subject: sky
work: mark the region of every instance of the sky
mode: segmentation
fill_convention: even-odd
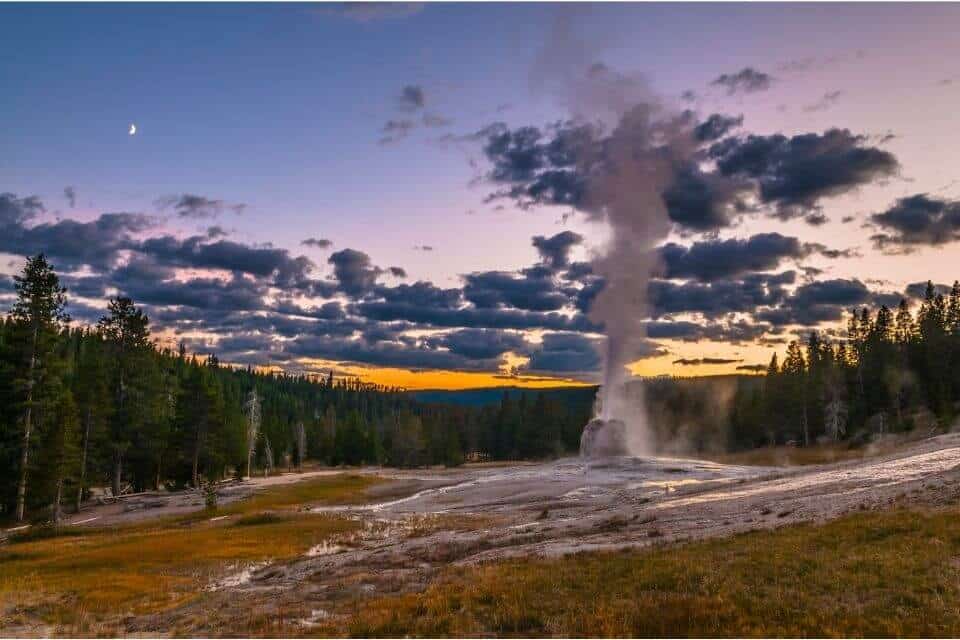
[[[748,373],[813,329],[839,339],[847,309],[913,300],[925,280],[948,285],[957,277],[960,199],[957,109],[960,98],[960,4],[454,4],[83,4],[0,4],[0,123],[0,303],[8,307],[25,256],[45,251],[68,287],[75,323],[96,322],[109,296],[128,295],[147,311],[158,339],[228,362],[302,372],[336,372],[409,388],[597,382],[606,353],[603,337],[615,318],[593,304],[614,294],[643,303],[617,311],[632,318],[628,368],[636,375]],[[656,171],[635,161],[653,131]],[[651,243],[654,275],[631,262]],[[651,106],[651,122],[631,120],[640,105]]]

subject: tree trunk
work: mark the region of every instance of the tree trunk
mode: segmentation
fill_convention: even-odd
[[[91,425],[91,410],[88,406],[87,411],[86,410],[83,443],[81,453],[80,474],[80,478],[76,501],[76,512],[80,511],[83,494],[85,486],[87,455]]]
[[[114,453],[114,471],[112,479],[111,489],[114,497],[120,496],[122,476],[122,453],[119,448],[115,448]]]
[[[34,371],[36,363],[36,353],[38,334],[38,328],[35,323],[33,328],[31,352],[27,378],[27,387],[26,408],[24,416],[24,428],[22,444],[20,476],[17,489],[16,510],[16,519],[19,523],[24,520],[25,502],[29,456],[29,447],[32,428],[32,408],[34,377]]]
[[[194,488],[199,488],[198,477],[199,458],[200,450],[200,443],[198,438],[195,444],[193,457],[192,468],[192,484]]]
[[[56,486],[55,500],[52,506],[52,518],[54,526],[59,526],[62,516],[61,503],[62,499],[63,479],[61,476],[57,481]]]

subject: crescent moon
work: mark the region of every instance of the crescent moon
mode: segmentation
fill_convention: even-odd
[[[135,135],[137,131],[136,125],[132,123],[129,125],[129,129],[128,134],[131,136]]]

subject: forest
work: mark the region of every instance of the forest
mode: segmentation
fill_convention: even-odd
[[[16,301],[0,325],[0,518],[20,520],[31,517],[58,520],[65,511],[77,509],[94,487],[108,487],[112,494],[149,489],[195,487],[224,478],[298,467],[308,460],[331,465],[377,464],[398,466],[459,465],[466,460],[544,458],[578,450],[580,430],[592,411],[592,390],[566,395],[524,394],[492,406],[470,407],[421,403],[403,391],[330,375],[319,378],[228,367],[211,354],[201,357],[162,347],[151,337],[149,319],[128,297],[110,299],[107,312],[95,327],[70,327],[66,291],[43,254],[28,259],[21,275],[15,277]]]
[[[197,355],[160,346],[151,335],[149,318],[127,297],[114,298],[95,327],[72,327],[67,312],[67,292],[43,254],[28,259],[21,275],[15,277],[16,298],[8,315],[0,321],[0,518],[18,520],[34,517],[58,520],[65,510],[74,510],[98,487],[114,495],[157,488],[198,488],[211,481],[301,467],[307,460],[327,465],[452,466],[468,461],[552,458],[577,452],[582,428],[591,416],[596,387],[502,394],[499,401],[476,406],[420,401],[412,393],[345,378],[288,374],[222,365],[214,354]],[[874,435],[950,424],[960,403],[960,283],[945,296],[930,283],[915,315],[904,299],[894,313],[889,308],[851,310],[845,335],[832,340],[818,331],[788,345],[782,364],[774,353],[765,375],[700,378],[662,378],[639,381],[660,452],[675,454],[721,452],[784,444],[804,446],[826,441],[865,442]]]
[[[947,295],[940,293],[930,281],[915,315],[903,299],[895,312],[883,305],[874,313],[869,308],[851,309],[844,338],[832,341],[813,331],[804,342],[792,341],[781,364],[774,353],[761,383],[738,385],[729,414],[729,446],[735,450],[774,444],[808,445],[826,440],[862,442],[876,435],[906,431],[920,427],[934,429],[950,426],[960,404],[960,283],[955,282]]]

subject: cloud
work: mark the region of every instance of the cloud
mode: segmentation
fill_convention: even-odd
[[[47,210],[38,196],[31,196],[20,198],[11,193],[0,193],[0,225],[13,227],[24,224]]]
[[[222,200],[209,198],[193,194],[183,194],[166,196],[157,199],[155,203],[161,210],[172,209],[178,217],[185,218],[200,219],[217,217],[227,210],[231,210],[235,213],[242,213],[246,206],[245,204],[229,204]]]
[[[463,290],[464,297],[479,308],[513,307],[519,309],[533,311],[552,311],[559,310],[567,304],[569,298],[558,290],[552,278],[518,276],[508,272],[496,271],[470,273],[464,277],[465,283]]]
[[[532,244],[537,250],[544,264],[555,270],[561,269],[569,266],[569,253],[573,247],[583,242],[583,237],[575,232],[567,230],[548,237],[538,235],[532,238]]]
[[[323,238],[318,238],[310,237],[312,238],[307,238],[301,241],[301,245],[323,250],[331,248],[334,244],[329,239]]]
[[[374,266],[366,253],[352,249],[346,248],[331,255],[327,261],[334,267],[334,276],[343,291],[352,296],[361,296],[373,290],[377,279],[384,271],[378,267]]]
[[[510,351],[523,351],[527,346],[527,342],[521,334],[503,330],[481,329],[462,329],[428,339],[428,343],[448,349],[452,353],[472,359],[483,359],[498,358],[503,354]]]
[[[556,312],[538,312],[515,309],[462,307],[429,307],[405,302],[365,301],[351,305],[351,311],[357,315],[374,321],[408,321],[422,326],[444,328],[458,328],[533,329],[542,329],[562,331],[597,331],[598,327],[582,315],[567,315]]]
[[[741,371],[746,371],[759,373],[767,370],[768,366],[761,364],[751,364],[747,365],[740,365],[736,367],[736,370]]]
[[[750,274],[738,279],[717,280],[707,283],[692,281],[681,283],[665,280],[652,280],[649,286],[649,296],[653,306],[652,313],[655,318],[666,314],[689,313],[699,313],[710,319],[732,313],[750,313],[761,307],[775,305],[783,301],[787,294],[785,285],[794,283],[796,274],[793,270],[778,274]]]
[[[888,210],[869,216],[872,222],[887,231],[871,237],[879,248],[884,248],[893,245],[908,247],[921,245],[936,246],[960,240],[960,201],[953,201],[930,196],[926,194],[917,194],[897,200]]]
[[[545,334],[540,345],[533,348],[529,354],[530,359],[523,370],[541,373],[550,373],[567,375],[599,371],[602,361],[599,354],[602,341],[575,333],[566,333],[562,332]]]
[[[193,236],[182,240],[167,235],[148,238],[135,247],[139,252],[172,265],[194,268],[220,269],[262,277],[275,277],[277,282],[290,284],[304,283],[315,266],[312,261],[303,256],[292,257],[286,249],[267,247],[255,247],[228,240],[218,240],[211,242],[204,236]]]
[[[895,155],[878,148],[866,145],[867,137],[853,134],[848,129],[830,129],[822,134],[808,133],[789,137],[779,134],[766,136],[750,135],[744,138],[728,138],[713,145],[709,153],[716,161],[721,174],[730,177],[741,177],[755,180],[759,187],[759,196],[762,202],[773,206],[777,216],[786,219],[810,213],[818,207],[822,199],[847,193],[872,182],[893,176],[900,167]]]
[[[401,90],[398,100],[399,107],[403,110],[410,111],[421,109],[425,106],[425,93],[422,87],[418,85],[406,85]]]
[[[713,365],[717,365],[732,364],[742,362],[742,359],[731,359],[708,357],[696,358],[695,359],[681,358],[674,360],[672,364],[678,364],[684,366]]]
[[[63,191],[65,199],[66,199],[70,207],[70,208],[74,208],[76,204],[76,189],[72,186],[66,186]]]
[[[392,266],[387,269],[391,275],[398,278],[406,278],[407,276],[406,270],[400,267]]]
[[[695,165],[689,165],[678,168],[672,182],[662,194],[671,220],[680,226],[695,231],[708,231],[731,225],[735,216],[746,211],[744,199],[753,190],[753,185],[741,178],[724,176],[711,172],[705,172]]]
[[[808,112],[814,112],[827,110],[832,106],[842,97],[844,92],[840,89],[835,91],[827,92],[815,103],[803,107],[803,111]]]
[[[737,216],[768,210],[781,219],[806,216],[812,225],[826,221],[819,207],[825,198],[841,195],[895,175],[900,167],[894,154],[868,144],[868,138],[843,129],[831,129],[821,133],[806,133],[789,137],[779,134],[724,137],[741,119],[715,114],[698,123],[693,112],[683,112],[679,126],[689,128],[695,144],[702,144],[686,160],[674,162],[661,194],[671,222],[681,229],[706,232],[731,225]],[[563,205],[594,213],[598,196],[587,191],[592,177],[609,174],[620,160],[610,155],[617,147],[599,126],[568,121],[541,128],[528,126],[511,129],[502,123],[493,123],[474,135],[483,141],[483,152],[491,167],[485,178],[498,187],[487,200],[506,198],[525,208],[535,205]],[[683,153],[666,145],[662,150],[665,157]]]
[[[702,281],[718,280],[750,272],[776,269],[784,259],[802,259],[810,254],[810,248],[794,237],[788,237],[774,232],[754,235],[747,239],[709,240],[695,243],[688,247],[672,243],[662,246],[660,253],[665,269],[665,276],[669,278],[695,278]]]
[[[413,249],[419,251],[430,252],[434,251],[434,247],[430,245],[417,245],[413,247]]]
[[[905,295],[912,298],[923,299],[925,295],[928,282],[916,282],[907,285],[905,289]],[[945,296],[949,295],[951,288],[949,284],[937,283],[934,286],[934,290],[936,294]]]
[[[31,255],[43,252],[56,262],[59,269],[72,269],[87,265],[98,268],[108,268],[116,262],[120,251],[135,248],[137,244],[132,235],[146,230],[154,226],[153,220],[147,216],[131,213],[106,213],[89,222],[79,222],[72,219],[26,227],[21,224],[41,211],[38,201],[9,199],[5,202],[0,195],[0,250],[17,255]]]
[[[730,74],[724,73],[711,82],[712,85],[725,89],[728,95],[743,94],[753,93],[768,90],[771,86],[773,82],[773,78],[766,73],[757,70],[751,67],[746,67],[737,72]]]
[[[381,130],[382,136],[379,141],[380,145],[388,144],[395,142],[407,137],[417,126],[412,120],[406,119],[391,119],[386,122]]]
[[[694,135],[696,139],[701,142],[710,142],[724,137],[732,130],[740,127],[743,122],[743,115],[735,117],[717,113],[714,113],[694,128]]]
[[[844,310],[851,307],[871,302],[875,297],[862,281],[855,279],[833,279],[806,283],[798,287],[778,308],[762,310],[755,314],[757,318],[777,326],[792,325],[814,326],[821,323],[840,320]]]

